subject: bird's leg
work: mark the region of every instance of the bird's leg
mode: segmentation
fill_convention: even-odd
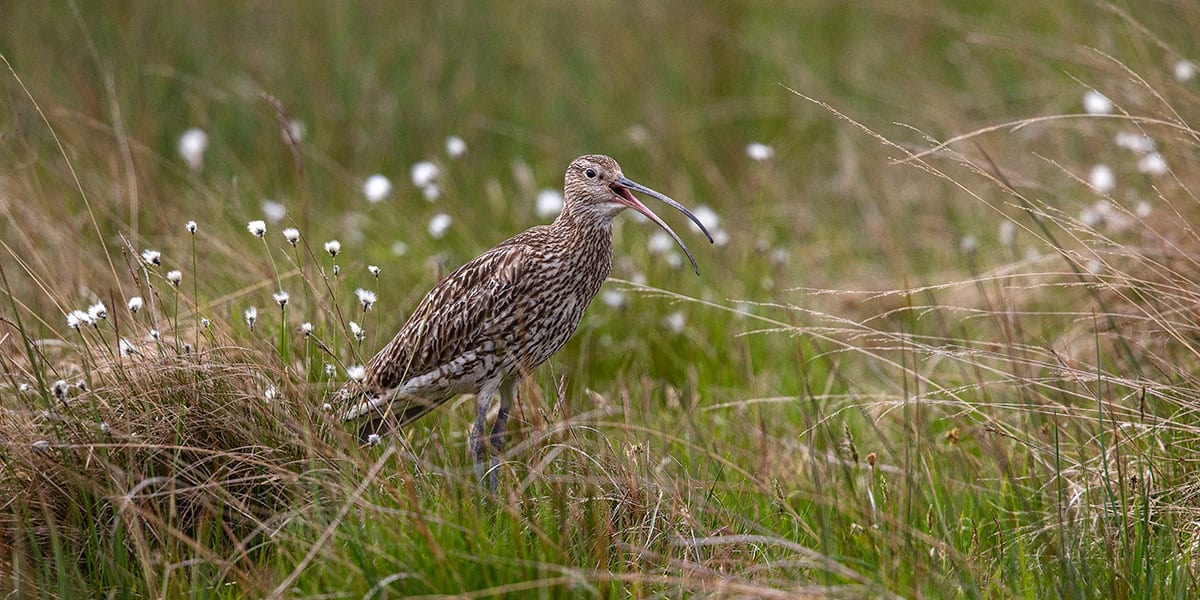
[[[487,417],[494,391],[485,389],[477,395],[477,415],[469,437],[469,444],[474,466],[477,481],[482,484],[486,475],[487,457],[486,437]]]
[[[492,455],[490,465],[489,487],[494,494],[498,490],[499,457],[504,451],[506,426],[510,409],[516,396],[518,381],[514,379],[513,381],[503,383],[500,389],[500,407],[489,438],[489,444]]]

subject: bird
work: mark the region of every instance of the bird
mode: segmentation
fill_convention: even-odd
[[[347,382],[337,393],[343,422],[359,422],[359,440],[380,441],[379,435],[408,424],[457,396],[475,393],[477,410],[468,443],[477,480],[496,492],[498,458],[503,452],[507,422],[520,380],[560,350],[575,332],[585,311],[612,270],[614,217],[629,207],[665,230],[685,252],[697,276],[700,270],[689,249],[670,226],[631,193],[648,195],[684,213],[712,243],[711,233],[689,209],[669,197],[625,177],[616,160],[604,155],[583,155],[572,161],[564,174],[564,205],[554,222],[533,227],[502,242],[459,267],[435,285],[419,303],[394,337],[367,363],[362,377]],[[486,419],[497,396],[500,406],[489,433]]]

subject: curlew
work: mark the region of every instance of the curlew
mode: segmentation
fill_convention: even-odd
[[[368,362],[364,379],[347,383],[338,393],[344,421],[361,421],[360,435],[365,438],[409,423],[458,395],[475,393],[478,411],[468,440],[477,478],[496,491],[498,455],[503,451],[507,421],[520,378],[554,355],[571,338],[588,306],[612,270],[612,219],[625,208],[632,208],[663,228],[685,252],[698,275],[698,266],[680,236],[630,192],[649,195],[684,213],[712,240],[706,228],[687,208],[670,198],[625,177],[616,161],[604,155],[585,155],[571,162],[564,177],[564,206],[552,224],[532,227],[476,257],[439,282],[423,299],[393,339]],[[488,415],[496,395],[501,403],[490,434],[486,434]]]

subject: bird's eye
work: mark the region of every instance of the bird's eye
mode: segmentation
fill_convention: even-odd
[[[593,179],[595,178],[597,174],[595,170],[590,168],[585,170],[585,174],[588,178]]]

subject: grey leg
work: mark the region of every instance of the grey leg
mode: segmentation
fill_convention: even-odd
[[[500,407],[489,438],[489,444],[492,455],[489,472],[489,487],[494,494],[498,488],[499,457],[503,452],[505,444],[505,431],[510,409],[516,397],[517,379],[509,382],[502,383],[500,389]]]
[[[486,475],[487,458],[488,454],[485,433],[487,426],[487,415],[489,411],[492,399],[495,393],[495,386],[484,386],[477,396],[477,415],[469,437],[469,444],[477,481],[482,484]]]

